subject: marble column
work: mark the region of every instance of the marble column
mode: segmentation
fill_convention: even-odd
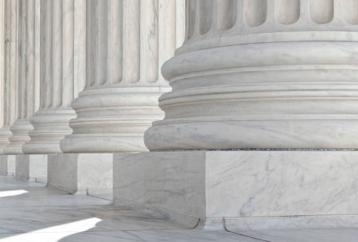
[[[17,112],[16,90],[17,84],[17,56],[18,54],[17,43],[18,18],[17,20],[18,8],[18,0],[4,0],[1,5],[4,9],[3,15],[4,19],[2,23],[6,24],[1,28],[3,28],[4,38],[2,43],[4,44],[2,51],[5,51],[0,55],[5,57],[1,60],[3,61],[1,66],[2,74],[3,78],[1,80],[2,84],[1,91],[2,89],[2,94],[1,98],[2,102],[1,112],[2,118],[2,127],[0,130],[0,153],[4,153],[5,148],[9,143],[9,139],[12,134],[10,130],[11,124],[15,121]]]
[[[161,64],[172,56],[182,35],[183,26],[182,22],[176,19],[184,13],[184,1],[166,0],[110,0],[106,1],[98,0],[87,1],[87,76],[85,89],[73,103],[72,106],[78,116],[69,123],[74,133],[68,136],[60,143],[64,152],[127,152],[144,150],[143,134],[153,121],[162,118],[162,113],[158,107],[158,97],[164,92],[168,90],[168,86],[160,73]]]
[[[160,97],[160,106],[165,112],[165,119],[154,123],[146,133],[145,141],[149,150],[169,150],[218,149],[222,150],[245,149],[358,149],[358,91],[358,1],[307,0],[189,0],[188,4],[187,31],[185,44],[177,51],[177,55],[163,67],[164,76],[169,80],[173,91]]]
[[[85,12],[85,0],[52,0],[54,1],[43,0],[41,7],[41,45],[41,65],[42,69],[40,75],[41,88],[40,89],[40,110],[30,119],[35,129],[30,132],[31,141],[24,146],[24,153],[61,153],[60,142],[67,134],[71,134],[72,130],[69,126],[69,121],[75,117],[75,111],[70,107],[73,100],[85,79],[83,68],[85,61],[77,58],[75,63],[75,56],[81,55],[80,51],[84,52],[85,46],[84,40]],[[82,43],[75,49],[75,43],[82,40]]]
[[[5,112],[7,104],[6,99],[7,90],[5,89],[6,85],[6,76],[5,71],[6,67],[6,55],[5,57],[6,46],[8,42],[7,39],[6,27],[7,21],[6,16],[6,10],[5,0],[0,0],[0,155],[3,151],[4,147],[8,144],[8,140],[10,133],[7,125],[6,124],[6,119]]]
[[[9,154],[19,154],[23,152],[22,148],[24,144],[30,140],[29,133],[33,128],[30,122],[31,117],[38,107],[39,100],[38,98],[39,78],[38,80],[39,72],[38,60],[39,58],[38,39],[36,33],[39,33],[39,29],[40,21],[38,17],[38,10],[40,6],[40,0],[21,0],[17,1],[10,1],[18,4],[18,17],[18,28],[16,33],[18,40],[18,46],[14,46],[18,49],[18,56],[15,51],[10,55],[16,56],[16,60],[11,63],[18,67],[15,73],[19,76],[16,77],[17,81],[16,95],[17,111],[16,121],[12,125],[10,129],[12,133],[10,140],[10,144],[6,147],[5,152]]]

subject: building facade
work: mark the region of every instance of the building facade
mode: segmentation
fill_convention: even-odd
[[[0,0],[0,126],[0,172],[21,178],[45,181],[50,185],[72,193],[87,193],[114,199],[115,204],[138,209],[149,208],[179,220],[201,220],[208,224],[222,224],[223,218],[231,226],[265,226],[273,223],[305,227],[308,221],[313,224],[349,223],[358,210],[355,173],[358,169],[358,106],[356,89],[358,81],[358,0],[75,0]]]

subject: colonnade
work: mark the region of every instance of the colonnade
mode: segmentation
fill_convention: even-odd
[[[158,107],[158,97],[169,88],[160,71],[161,65],[173,55],[175,50],[184,40],[184,24],[185,4],[183,0],[157,0],[153,1],[141,0],[104,0],[0,0],[0,7],[0,44],[1,105],[0,114],[0,145],[2,154],[46,154],[68,152],[73,153],[139,151],[144,150],[143,133],[154,120],[161,119],[162,113]]]
[[[28,173],[31,158],[39,158],[38,163],[47,165],[49,184],[73,193],[80,190],[100,196],[105,191],[114,192],[114,203],[127,207],[154,208],[166,216],[198,218],[202,221],[209,217],[221,223],[223,217],[245,219],[271,217],[293,219],[300,215],[308,216],[300,220],[303,226],[312,222],[310,216],[358,214],[356,180],[353,175],[358,159],[358,98],[358,0],[186,0],[148,0],[0,0],[0,154],[23,154],[14,157],[21,166],[18,173]],[[343,221],[341,216],[333,219],[332,224]]]

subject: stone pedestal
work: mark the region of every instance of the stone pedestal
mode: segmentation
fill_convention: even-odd
[[[32,154],[30,155],[29,156],[29,180],[34,182],[47,184],[47,181],[48,158],[47,155],[43,154]]]
[[[7,163],[7,171],[9,176],[15,176],[16,172],[16,155],[6,155]]]
[[[219,225],[226,221],[232,225],[241,227],[248,226],[254,227],[274,225],[303,227],[310,222],[318,227],[319,221],[328,226],[338,225],[345,222],[350,223],[352,216],[358,213],[357,196],[358,191],[357,182],[354,174],[358,171],[358,152],[354,151],[198,151],[186,152],[158,152],[142,153],[125,156],[116,156],[114,166],[114,196],[116,205],[138,209],[150,209],[174,219],[185,219],[189,221],[200,219],[206,225]]]
[[[23,154],[19,154],[17,155],[9,155],[7,156],[8,162],[8,166],[10,165],[11,167],[10,161],[11,163],[13,158],[15,161],[15,177],[20,180],[28,180],[41,183],[46,183],[47,181],[47,155],[33,155]],[[7,170],[11,170],[11,168],[9,169]]]
[[[6,176],[8,175],[8,171],[7,156],[5,155],[0,155],[0,175],[2,176]]]
[[[0,175],[9,176],[15,176],[16,170],[16,155],[0,155]]]
[[[111,200],[113,199],[113,154],[107,154],[104,153],[100,154],[54,154],[48,155],[48,185],[72,194],[85,194]]]
[[[16,179],[25,181],[29,180],[30,167],[29,155],[19,154],[17,156],[16,154],[16,158],[15,175]]]

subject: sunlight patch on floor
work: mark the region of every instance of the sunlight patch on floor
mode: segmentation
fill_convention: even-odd
[[[47,228],[13,236],[6,238],[0,239],[0,241],[7,242],[18,242],[22,241],[27,242],[57,242],[65,237],[86,231],[96,227],[96,224],[102,220],[98,218],[91,218],[74,222]]]
[[[8,191],[0,191],[0,198],[9,197],[17,196],[20,195],[28,193],[28,191],[24,190],[10,190]]]

